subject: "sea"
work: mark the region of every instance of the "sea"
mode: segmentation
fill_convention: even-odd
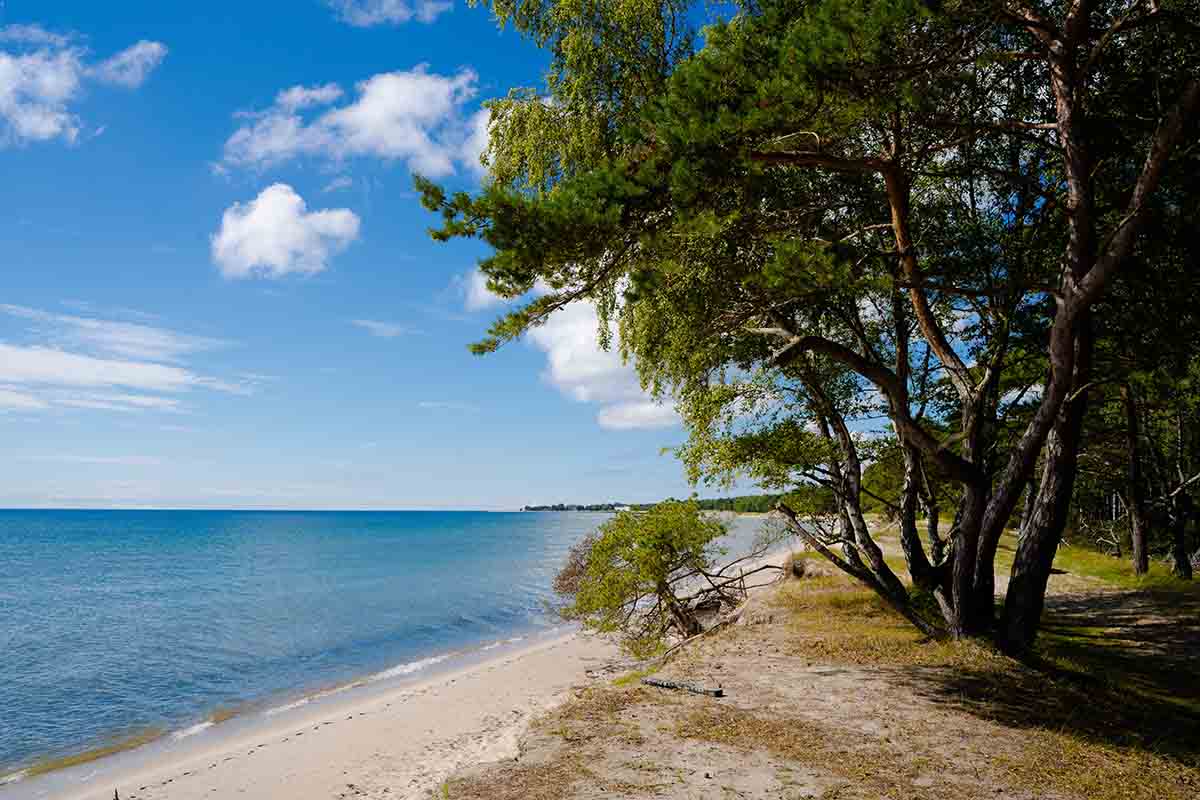
[[[264,718],[344,689],[422,679],[486,653],[569,631],[550,611],[552,579],[572,545],[603,522],[608,514],[565,512],[398,511],[390,512],[0,510],[0,794],[50,765],[151,740],[173,742],[250,718]],[[752,517],[729,517],[728,551],[747,551],[762,522]]]

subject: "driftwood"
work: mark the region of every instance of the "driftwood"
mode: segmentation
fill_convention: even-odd
[[[719,686],[714,689],[709,689],[689,683],[653,678],[643,678],[641,682],[646,685],[662,688],[687,691],[692,693],[706,695],[719,698],[724,696],[723,688]]]

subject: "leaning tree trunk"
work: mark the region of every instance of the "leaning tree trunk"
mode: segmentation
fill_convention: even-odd
[[[1078,451],[1087,404],[1087,385],[1090,378],[1092,350],[1094,342],[1090,319],[1086,314],[1081,320],[1075,338],[1075,355],[1072,382],[1073,392],[1061,408],[1045,444],[1045,456],[1040,486],[1023,523],[1024,527],[1018,543],[1004,605],[999,638],[1004,647],[1014,651],[1026,650],[1034,641],[1044,607],[1045,594],[1054,558],[1068,517],[1077,470]]]
[[[664,582],[658,585],[657,592],[659,599],[667,607],[674,625],[681,636],[687,638],[697,635],[703,631],[703,627],[691,609],[680,602],[669,585]]]
[[[1135,398],[1129,384],[1121,386],[1121,395],[1125,411],[1128,470],[1128,505],[1134,574],[1146,574],[1149,569],[1149,556],[1147,543],[1149,523],[1141,470],[1141,457],[1139,421]]]

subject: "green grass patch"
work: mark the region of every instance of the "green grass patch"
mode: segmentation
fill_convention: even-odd
[[[1135,590],[1156,590],[1200,596],[1200,582],[1179,579],[1172,574],[1167,566],[1158,562],[1151,562],[1149,572],[1143,576],[1134,574],[1131,561],[1127,559],[1120,559],[1090,548],[1063,544],[1058,551],[1054,566],[1071,573],[1095,578],[1117,587]]]
[[[640,669],[636,669],[626,673],[616,678],[612,681],[612,685],[616,687],[625,687],[638,685],[643,678],[651,676],[660,670],[661,664],[656,664]]]

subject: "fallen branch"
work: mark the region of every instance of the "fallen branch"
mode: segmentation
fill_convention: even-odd
[[[646,685],[675,690],[681,690],[693,693],[715,697],[724,697],[724,690],[719,686],[714,689],[709,689],[698,686],[694,684],[654,678],[643,678],[641,682]]]

